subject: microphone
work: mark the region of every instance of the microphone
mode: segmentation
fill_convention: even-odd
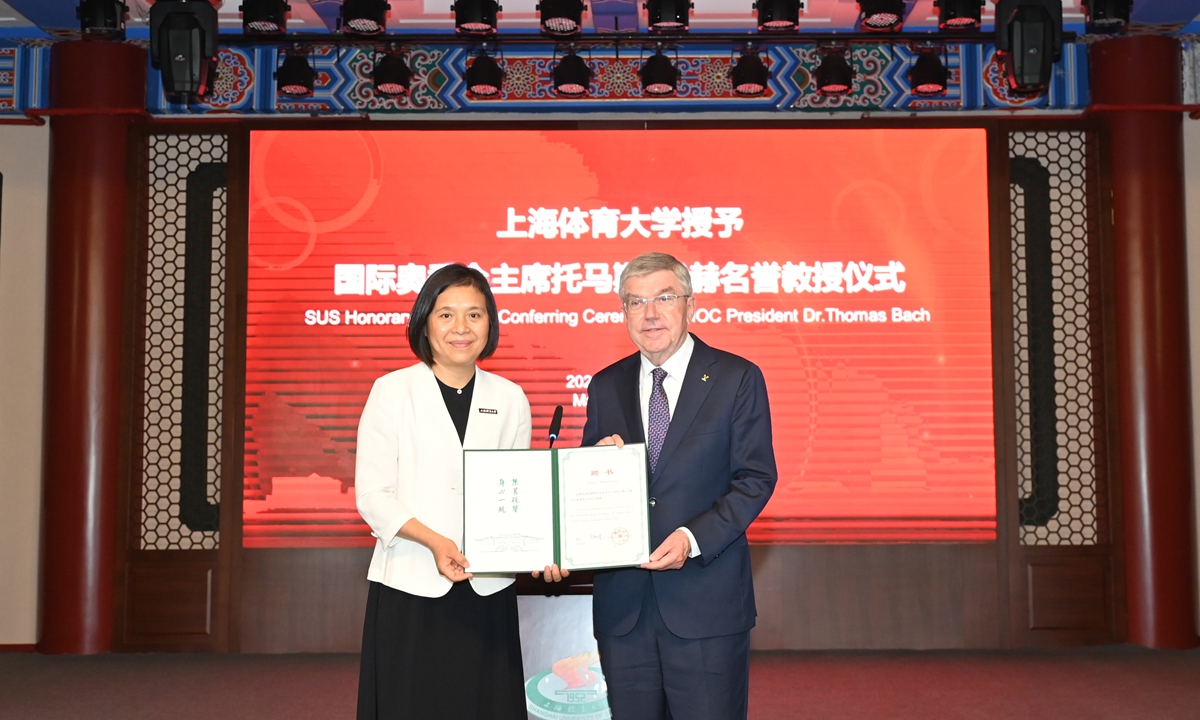
[[[554,443],[558,438],[561,428],[563,416],[563,405],[558,405],[555,409],[549,428],[549,445],[552,449]]]

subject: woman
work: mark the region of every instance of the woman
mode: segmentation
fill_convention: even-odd
[[[370,583],[363,639],[358,710],[358,720],[484,719],[515,720],[526,718],[515,587],[511,576],[473,577],[458,544],[462,534],[462,449],[529,449],[531,437],[531,408],[520,386],[476,367],[476,361],[490,356],[498,345],[499,327],[495,301],[483,274],[462,265],[449,265],[431,274],[414,303],[408,333],[409,344],[420,362],[377,379],[361,416],[358,434],[356,482],[357,508],[377,539],[368,574]]]

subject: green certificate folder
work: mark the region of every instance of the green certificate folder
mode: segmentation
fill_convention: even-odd
[[[637,566],[649,560],[648,484],[645,445],[630,444],[620,448],[613,446],[544,450],[465,450],[463,488],[464,522],[463,551],[473,573],[507,573],[530,572],[555,563],[568,570]]]

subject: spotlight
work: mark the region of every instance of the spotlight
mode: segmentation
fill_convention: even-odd
[[[935,0],[934,5],[938,8],[939,28],[943,29],[964,30],[978,29],[981,24],[981,15],[985,0]]]
[[[820,66],[815,70],[815,79],[818,92],[828,96],[839,96],[849,94],[853,88],[854,71],[845,56],[845,51],[840,47],[821,51],[822,57]]]
[[[296,99],[309,97],[313,95],[316,78],[316,72],[308,62],[306,49],[296,48],[286,52],[282,63],[277,69],[275,75],[278,94],[289,99]]]
[[[675,66],[668,57],[659,50],[647,60],[639,71],[643,93],[652,96],[667,96],[675,93],[679,77],[679,74]]]
[[[119,0],[81,0],[77,8],[76,13],[81,25],[83,36],[118,40],[125,38],[125,16],[129,8]]]
[[[799,16],[801,5],[800,0],[759,0],[751,5],[757,10],[759,31],[766,32],[785,32],[795,30],[799,23]]]
[[[861,26],[864,31],[873,32],[897,32],[901,30],[903,24],[905,11],[905,0],[858,0],[862,17]]]
[[[465,77],[468,91],[475,99],[491,99],[498,98],[503,87],[504,72],[495,59],[483,50],[466,70]]]
[[[290,10],[290,6],[286,0],[245,0],[239,9],[243,16],[243,32],[249,34],[264,35],[285,34],[286,30],[287,15]]]
[[[536,8],[540,14],[542,31],[548,34],[562,36],[573,35],[581,32],[582,15],[585,8],[583,0],[543,0]]]
[[[152,65],[160,70],[165,93],[174,96],[202,96],[207,94],[215,67],[218,26],[216,8],[206,0],[160,0],[150,7],[150,40]]]
[[[342,31],[348,34],[359,35],[375,35],[383,33],[386,28],[386,17],[391,5],[385,0],[343,0],[340,11],[340,22]]]
[[[694,6],[690,0],[648,0],[644,3],[644,7],[648,12],[648,21],[649,29],[654,32],[680,32],[688,30],[690,21],[689,12]]]
[[[743,52],[733,65],[730,72],[731,82],[735,94],[744,97],[756,97],[764,94],[769,80],[770,74],[761,57],[755,52]]]
[[[585,60],[573,52],[569,52],[560,59],[553,71],[553,82],[556,92],[562,97],[581,97],[589,93],[592,71]]]
[[[946,94],[948,85],[949,73],[935,49],[927,48],[917,51],[917,57],[908,74],[912,94],[920,96],[933,96]]]
[[[450,8],[454,14],[457,32],[470,35],[487,35],[494,34],[497,30],[498,21],[497,17],[502,8],[496,0],[456,0]]]
[[[1054,63],[1060,59],[1062,44],[1062,0],[999,0],[996,7],[996,49],[1002,54],[1009,87],[1018,92],[1037,92],[1045,89],[1050,81]]]
[[[1100,34],[1114,34],[1123,32],[1129,24],[1132,0],[1080,0],[1086,16],[1086,26],[1089,32]]]
[[[376,94],[386,97],[402,97],[408,94],[411,82],[412,72],[402,52],[395,50],[389,50],[376,59],[372,73],[373,88]]]

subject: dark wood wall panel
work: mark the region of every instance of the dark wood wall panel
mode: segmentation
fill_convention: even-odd
[[[752,636],[753,649],[983,648],[1000,647],[1000,617],[995,544],[972,545],[858,545],[762,546],[752,548],[759,619]]]
[[[220,619],[214,603],[218,589],[217,551],[134,551],[125,566],[124,616],[118,648],[124,650],[214,650],[215,625]]]
[[[1073,646],[1119,642],[1123,637],[1119,621],[1119,590],[1111,549],[1106,546],[1084,546],[1080,547],[1022,547],[1011,572],[1013,585],[1012,624],[1021,646],[1036,647]]]
[[[242,551],[240,593],[240,650],[245,653],[358,652],[360,647],[368,584],[366,577],[372,548],[313,548],[309,549],[246,549]]]

